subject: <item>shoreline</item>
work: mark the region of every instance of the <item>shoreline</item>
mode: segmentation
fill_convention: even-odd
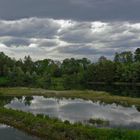
[[[84,91],[76,90],[68,90],[62,91],[48,90],[37,88],[31,88],[21,87],[18,87],[14,88],[0,88],[0,96],[43,96],[47,97],[66,98],[80,98],[86,100],[90,100],[94,102],[99,101],[109,104],[115,103],[121,105],[126,106],[130,106],[134,105],[139,108],[140,106],[140,98],[135,98],[122,96],[112,95],[107,92],[101,91],[83,90]]]

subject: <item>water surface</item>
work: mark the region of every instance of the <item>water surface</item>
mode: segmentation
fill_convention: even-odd
[[[84,122],[92,118],[98,118],[102,119],[107,120],[110,122],[110,126],[113,127],[124,127],[131,128],[140,129],[140,112],[138,112],[135,106],[129,107],[124,107],[120,105],[112,104],[106,104],[98,102],[93,103],[91,100],[87,101],[80,99],[68,99],[62,98],[64,99],[50,98],[46,98],[42,96],[34,96],[32,97],[24,97],[17,99],[19,98],[15,98],[8,104],[4,106],[7,108],[11,108],[28,112],[32,112],[34,114],[43,114],[48,115],[51,117],[56,117],[64,121],[64,120],[68,120],[73,123],[74,122]]]
[[[0,140],[40,140],[36,138],[28,135],[18,130],[8,126],[0,124]]]

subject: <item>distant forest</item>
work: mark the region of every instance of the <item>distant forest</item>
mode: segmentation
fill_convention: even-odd
[[[31,57],[29,56],[25,56],[24,60],[16,60],[9,57],[2,52],[0,54],[0,86],[3,87],[14,87],[18,86],[29,87],[35,87],[49,89],[55,89],[59,90],[68,89],[86,89],[88,88],[90,84],[99,83],[111,84],[114,83],[140,83],[140,48],[137,48],[134,53],[127,51],[120,53],[116,53],[114,56],[114,60],[108,60],[105,56],[101,56],[98,61],[94,63],[89,60],[86,58],[80,59],[76,59],[72,58],[63,60],[63,62],[58,61],[54,61],[50,59],[39,60],[37,61],[32,61]]]

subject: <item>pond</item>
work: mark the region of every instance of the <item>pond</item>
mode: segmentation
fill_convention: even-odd
[[[28,135],[18,130],[8,126],[0,124],[0,139],[3,140],[40,140],[36,138]]]
[[[111,127],[123,127],[135,129],[140,129],[140,113],[136,108],[135,106],[129,107],[124,107],[120,105],[112,104],[106,104],[98,102],[93,102],[89,100],[88,101],[81,99],[69,99],[61,98],[63,99],[51,98],[46,98],[42,96],[35,96],[31,97],[27,97],[15,98],[11,100],[11,102],[4,106],[7,108],[10,108],[24,111],[28,112],[32,112],[34,114],[43,114],[47,115],[51,117],[56,117],[64,121],[64,120],[68,120],[72,123],[77,122],[83,122],[83,123],[92,118],[96,119],[97,118],[109,121],[110,128]]]

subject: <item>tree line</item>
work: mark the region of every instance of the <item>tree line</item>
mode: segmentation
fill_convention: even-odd
[[[20,86],[35,87],[39,87],[47,89],[85,89],[89,87],[89,85],[91,85],[95,83],[101,83],[110,84],[118,82],[119,83],[140,83],[140,48],[137,48],[134,53],[130,51],[120,52],[122,53],[116,53],[113,60],[110,60],[103,56],[100,57],[97,62],[92,63],[89,59],[85,58],[80,59],[68,58],[63,60],[62,62],[49,59],[40,60],[36,61],[33,61],[30,56],[25,56],[25,58],[24,59],[16,60],[12,58],[9,57],[2,52],[0,52],[0,86]]]

